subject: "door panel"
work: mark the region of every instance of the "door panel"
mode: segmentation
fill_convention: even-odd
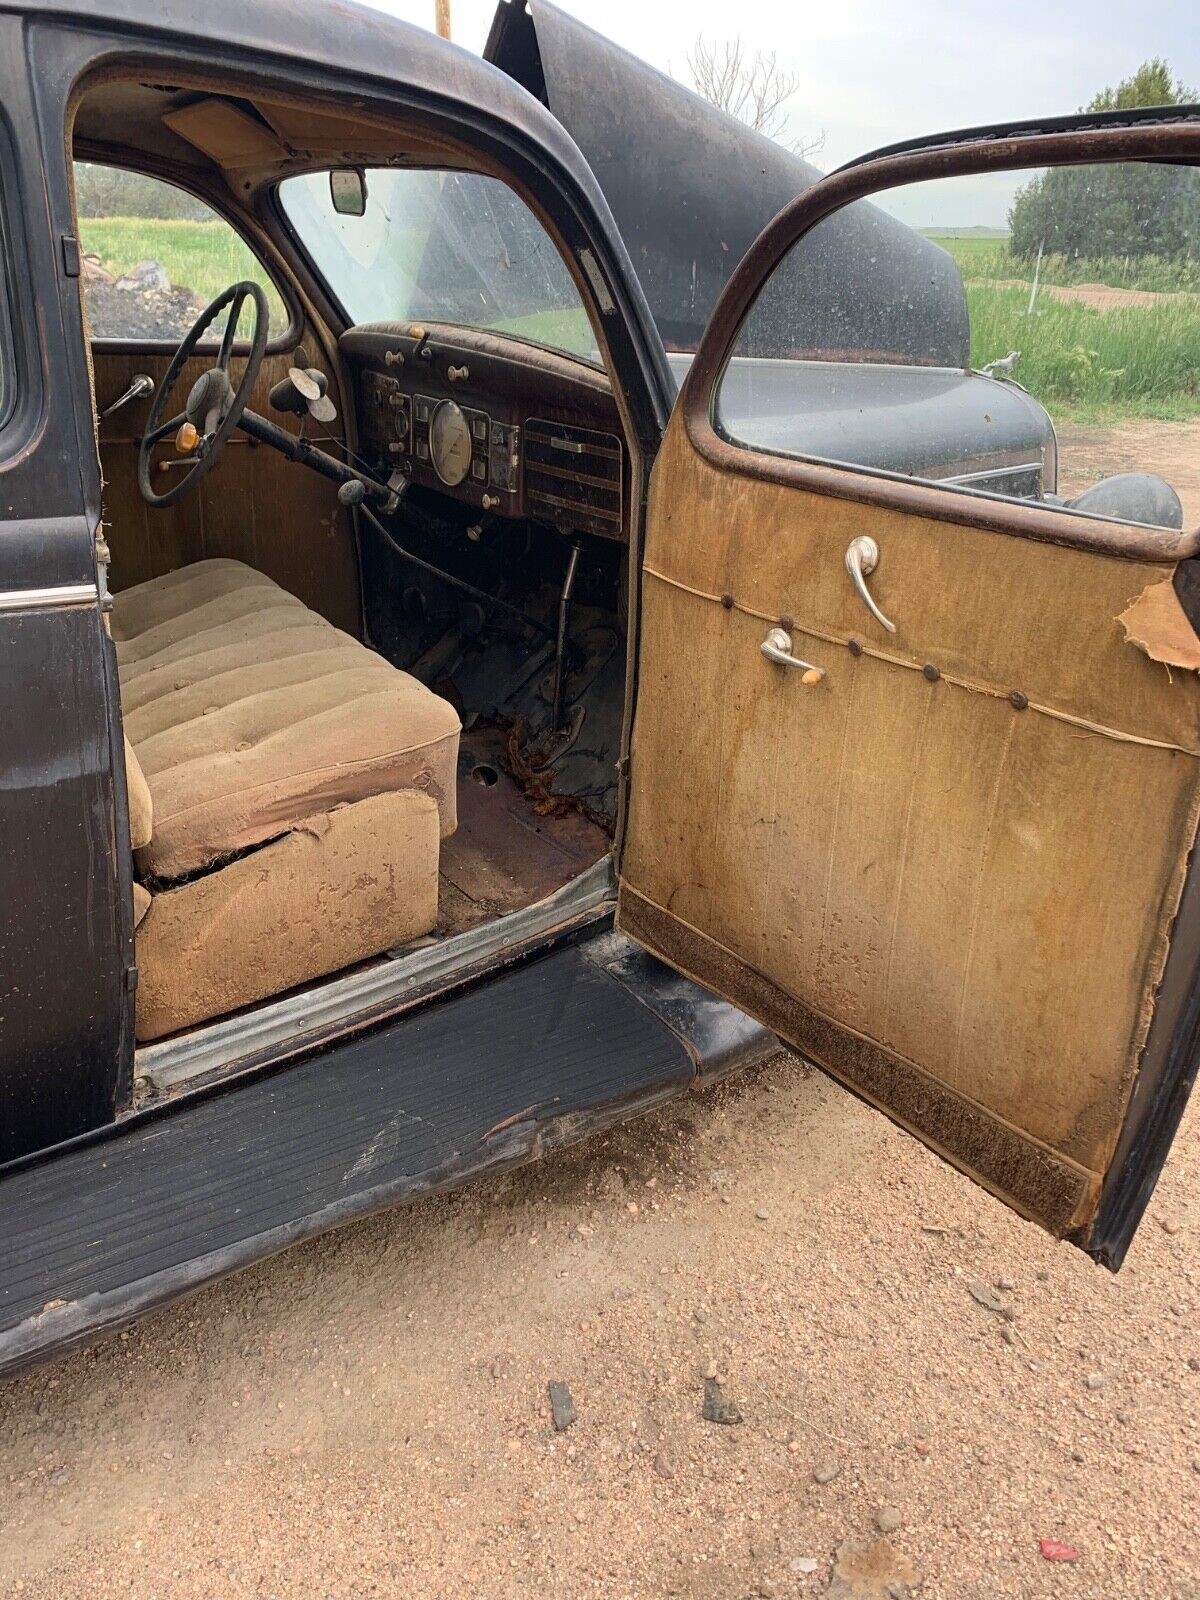
[[[289,462],[276,452],[235,432],[219,466],[188,496],[167,509],[149,508],[137,487],[137,441],[150,401],[133,402],[100,423],[100,452],[104,481],[104,520],[112,556],[110,583],[115,592],[192,562],[215,557],[231,557],[261,570],[333,623],[357,637],[361,634],[357,563],[348,512],[337,503],[336,485]],[[97,348],[92,352],[99,410],[125,391],[132,376],[142,371],[161,381],[171,353]],[[294,358],[290,350],[265,357],[249,407],[295,429],[296,419],[281,419],[269,409],[269,389],[284,377]],[[183,370],[176,391],[181,397],[212,360],[202,356]],[[320,430],[341,440],[345,424],[341,416]],[[318,345],[311,335],[304,342],[311,358]],[[331,381],[331,393],[338,398],[337,381]]]
[[[1168,671],[1127,642],[1117,617],[1147,585],[1168,580],[1173,569],[773,482],[772,468],[718,464],[697,449],[678,408],[653,474],[644,569],[638,703],[632,735],[630,812],[621,867],[620,925],[660,954],[751,1012],[1056,1234],[1079,1234],[1094,1212],[1146,1036],[1200,807],[1200,688],[1193,674]],[[869,616],[844,567],[846,547],[868,533],[882,552],[871,591],[899,631],[890,637]],[[759,653],[768,628],[783,622],[797,655],[826,670],[816,685]]]

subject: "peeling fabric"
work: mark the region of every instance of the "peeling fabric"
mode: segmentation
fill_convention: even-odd
[[[1200,641],[1177,596],[1170,578],[1145,588],[1134,602],[1118,616],[1128,641],[1151,659],[1170,667],[1200,671]]]

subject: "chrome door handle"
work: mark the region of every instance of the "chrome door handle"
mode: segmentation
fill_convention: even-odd
[[[878,566],[880,551],[874,538],[864,535],[853,538],[846,552],[845,564],[859,595],[875,619],[890,633],[896,633],[895,625],[882,613],[872,597],[867,586],[866,579]]]
[[[826,675],[825,669],[799,659],[792,654],[792,640],[790,634],[780,627],[770,629],[760,648],[762,655],[772,662],[783,666],[802,669],[801,683],[811,685],[820,682]]]
[[[99,414],[102,419],[108,417],[134,400],[151,394],[155,387],[153,379],[147,374],[136,374],[132,379],[127,389]]]

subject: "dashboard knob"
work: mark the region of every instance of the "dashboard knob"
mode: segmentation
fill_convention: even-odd
[[[390,349],[385,352],[384,359],[387,366],[403,365],[405,361],[405,356],[401,350],[392,350]]]
[[[482,496],[482,505],[485,510],[490,510],[499,506],[500,502],[500,497],[485,492]]]
[[[459,367],[449,366],[447,370],[447,376],[450,382],[465,381],[469,378],[469,369],[465,364]]]

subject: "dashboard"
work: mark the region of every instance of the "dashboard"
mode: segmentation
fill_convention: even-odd
[[[512,518],[526,517],[566,530],[619,540],[628,538],[629,467],[617,410],[606,374],[556,353],[501,334],[441,324],[378,323],[353,326],[338,341],[358,396],[359,452],[384,479],[394,473],[489,513]]]

